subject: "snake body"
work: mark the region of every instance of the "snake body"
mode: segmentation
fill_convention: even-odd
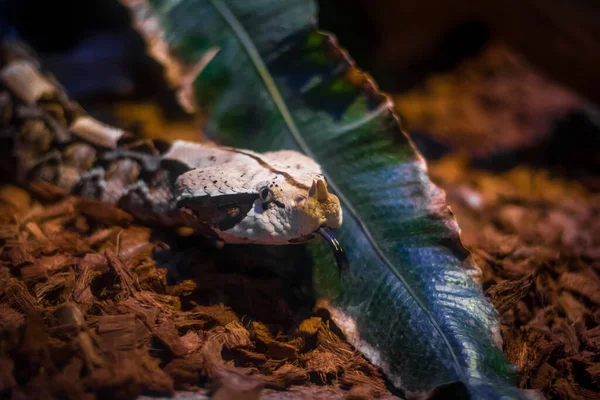
[[[12,100],[17,103],[10,125],[19,127],[12,138],[13,155],[16,160],[17,174],[23,181],[45,181],[69,193],[111,204],[124,209],[140,219],[170,226],[190,226],[202,233],[228,243],[242,243],[276,245],[307,242],[320,232],[327,237],[332,232],[323,229],[340,227],[342,220],[342,212],[338,198],[327,191],[327,183],[318,163],[298,152],[286,150],[259,154],[253,151],[221,146],[211,143],[196,143],[179,140],[169,143],[137,138],[119,129],[104,124],[89,116],[67,97],[57,84],[40,72],[37,65],[29,60],[17,59],[3,64],[0,73],[2,85],[12,93]],[[335,250],[338,241],[329,240]]]

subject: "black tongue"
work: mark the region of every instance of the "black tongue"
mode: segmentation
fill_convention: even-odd
[[[347,256],[333,232],[329,228],[321,227],[317,232],[323,237],[324,237],[332,249],[337,262],[338,270],[341,279],[342,269],[350,272],[349,263]]]

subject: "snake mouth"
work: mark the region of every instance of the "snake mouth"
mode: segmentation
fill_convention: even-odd
[[[343,270],[350,272],[349,266],[349,262],[346,254],[338,240],[333,232],[328,228],[323,226],[318,229],[316,233],[320,235],[326,240],[333,251],[338,267],[338,271],[340,278]]]

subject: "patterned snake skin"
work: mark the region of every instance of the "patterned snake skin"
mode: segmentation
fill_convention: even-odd
[[[340,268],[347,262],[330,228],[339,228],[342,222],[342,212],[338,198],[329,192],[319,165],[311,159],[295,151],[280,151],[261,154],[250,151],[204,143],[178,141],[167,143],[133,137],[124,131],[104,124],[92,118],[67,98],[60,86],[39,71],[34,59],[4,57],[0,70],[1,85],[12,94],[11,99],[16,105],[12,123],[18,127],[11,140],[13,156],[16,160],[18,179],[23,182],[45,181],[69,193],[111,204],[126,210],[141,220],[169,226],[190,226],[202,233],[228,243],[245,243],[275,245],[306,242],[319,233],[326,238],[336,253]]]

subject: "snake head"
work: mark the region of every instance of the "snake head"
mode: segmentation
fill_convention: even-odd
[[[198,168],[185,173],[178,178],[176,183],[178,194],[177,207],[193,219],[209,226],[224,242],[272,245],[308,242],[318,234],[324,237],[333,249],[340,270],[347,268],[348,261],[332,230],[339,228],[342,223],[342,210],[338,197],[329,192],[327,182],[318,164],[302,154],[290,151],[278,151],[259,156],[255,153],[244,152],[245,157],[219,166]]]
[[[336,229],[342,224],[342,211],[338,197],[329,192],[327,183],[318,164],[313,160],[299,153],[290,151],[279,151],[261,155],[246,153],[239,159],[226,164],[193,169],[180,176],[176,184],[178,192],[177,206],[197,221],[208,224],[219,237],[228,243],[238,243],[280,245],[292,243],[302,243],[312,239],[321,227]]]
[[[308,218],[319,222],[319,226],[323,226],[335,229],[339,228],[342,223],[342,215],[340,203],[338,197],[328,192],[326,180],[323,177],[313,181],[308,193],[308,198],[304,199],[302,195],[295,204],[299,207],[299,212],[305,213]]]
[[[316,232],[322,227],[336,229],[340,227],[342,222],[342,212],[339,199],[328,191],[325,179],[319,174],[312,182],[311,186],[306,185],[298,186],[291,184],[284,179],[274,179],[270,181],[260,183],[257,188],[258,196],[240,221],[229,229],[219,230],[219,236],[231,243],[278,244],[301,243],[311,240]]]

